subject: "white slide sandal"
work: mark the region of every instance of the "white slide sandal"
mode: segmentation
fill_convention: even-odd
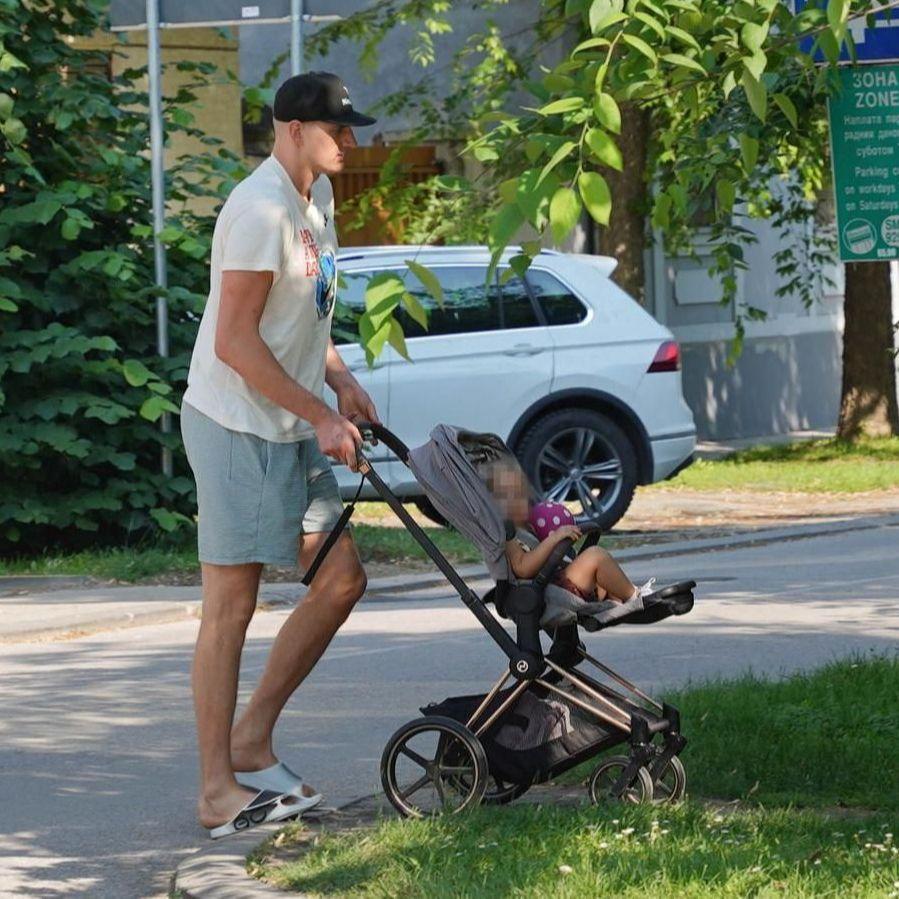
[[[303,794],[303,778],[291,770],[287,765],[280,761],[267,768],[257,771],[235,771],[235,777],[241,784],[255,789],[272,790],[295,797],[297,801],[292,806],[297,814],[301,814],[312,809],[322,801],[323,797],[319,792],[309,797]]]
[[[267,823],[278,822],[294,817],[298,814],[297,803],[292,795],[277,791],[262,789],[226,824],[208,829],[210,838],[214,840],[253,828]]]

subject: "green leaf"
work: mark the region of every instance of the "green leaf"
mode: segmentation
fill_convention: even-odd
[[[599,93],[594,100],[594,111],[600,124],[609,131],[615,134],[619,134],[621,130],[621,115],[619,107],[615,100],[610,94],[604,93]]]
[[[662,55],[661,59],[669,64],[699,72],[704,75],[707,74],[704,68],[695,60],[682,54],[674,53],[671,53]]]
[[[751,56],[743,57],[743,62],[745,69],[749,71],[756,81],[760,81],[767,66],[767,56],[761,51],[759,51]]]
[[[165,411],[177,413],[181,410],[173,403],[164,397],[157,395],[153,395],[146,400],[140,408],[139,413],[141,417],[150,421],[157,421]]]
[[[136,387],[144,386],[149,381],[157,378],[140,360],[134,359],[126,359],[122,366],[122,371],[126,381],[130,385]]]
[[[547,116],[577,110],[584,106],[584,97],[567,97],[553,101],[539,108],[537,113]]]
[[[549,161],[543,168],[537,181],[537,186],[539,186],[549,172],[560,162],[569,155],[577,148],[577,143],[573,141],[566,141],[558,148]]]
[[[741,40],[744,46],[753,54],[760,50],[763,45],[768,33],[769,27],[767,22],[760,24],[752,22],[747,22],[741,30]]]
[[[850,0],[828,0],[826,12],[828,23],[835,36],[839,40],[847,20],[850,6]]]
[[[73,218],[66,218],[61,225],[60,231],[63,238],[71,241],[77,239],[81,229],[79,222]]]
[[[549,216],[551,230],[556,243],[560,243],[568,234],[577,222],[581,211],[581,202],[575,191],[566,186],[557,189],[550,203]]]
[[[439,280],[435,274],[429,269],[411,259],[404,260],[406,265],[415,276],[423,285],[441,308],[443,308],[445,300],[443,289]],[[424,323],[422,326],[427,327]]]
[[[27,130],[23,122],[19,118],[11,117],[6,119],[0,127],[0,130],[12,145],[17,145],[23,142],[27,136]]]
[[[373,276],[367,284],[364,296],[364,302],[367,310],[379,308],[384,301],[395,298],[398,304],[400,296],[406,289],[402,280],[393,272],[383,272]]]
[[[634,35],[625,33],[620,37],[623,41],[632,47],[648,59],[654,64],[658,61],[655,51],[642,39]]]
[[[671,36],[675,37],[682,42],[690,46],[698,51],[702,51],[698,42],[694,36],[686,31],[676,26],[666,26],[666,30]]]
[[[166,509],[159,507],[150,510],[149,514],[162,530],[168,532],[172,532],[177,528],[180,521],[186,517],[182,515],[177,515]]]
[[[572,58],[576,54],[581,51],[598,47],[605,47],[610,45],[610,41],[608,39],[601,37],[594,37],[584,41],[577,45],[571,53]]]
[[[733,70],[727,72],[723,80],[722,87],[724,98],[727,99],[736,86],[736,76]]]
[[[603,225],[608,225],[612,207],[611,193],[607,183],[603,176],[595,172],[583,172],[578,179],[578,186],[580,194],[589,213],[594,220]]]
[[[596,33],[607,16],[614,11],[612,0],[593,0],[588,11],[588,20],[590,29],[592,33]]]
[[[18,310],[18,306],[14,301],[10,300],[5,297],[0,297],[0,311],[7,312],[14,312]]]
[[[636,11],[632,14],[635,19],[640,21],[656,34],[656,35],[662,42],[666,41],[666,35],[665,28],[656,19],[641,11]]]
[[[402,328],[396,319],[392,319],[389,324],[389,328],[388,339],[391,346],[404,358],[408,361],[412,361],[411,360],[406,347],[405,338]]]
[[[587,132],[586,143],[597,160],[619,171],[623,170],[623,160],[621,152],[614,140],[602,130],[593,127]]]
[[[746,93],[751,109],[760,121],[764,122],[766,118],[767,108],[767,91],[764,84],[756,80],[748,70],[744,69],[741,79],[741,83]]]
[[[522,212],[517,205],[507,204],[502,206],[491,222],[488,234],[488,245],[493,249],[507,245],[524,221]]]
[[[735,188],[733,182],[725,178],[717,180],[716,187],[716,192],[719,205],[723,212],[731,213],[735,199]]]
[[[798,128],[798,116],[796,108],[791,99],[785,93],[773,93],[772,98],[788,120],[794,129]]]
[[[9,94],[0,92],[0,120],[4,120],[11,116],[14,105],[14,100]]]
[[[3,49],[0,53],[0,73],[10,71],[16,68],[28,68],[27,64],[22,61],[10,52]]]
[[[753,137],[744,133],[740,133],[739,139],[744,167],[748,175],[754,169],[757,161],[759,149],[759,141]]]
[[[402,304],[411,318],[425,330],[428,330],[428,319],[426,310],[415,296],[409,292],[405,292],[402,296]]]

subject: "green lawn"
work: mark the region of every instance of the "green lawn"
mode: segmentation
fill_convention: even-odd
[[[777,446],[763,446],[739,452],[720,460],[699,460],[675,478],[656,485],[664,489],[679,488],[710,491],[733,490],[776,491],[810,493],[848,493],[899,488],[899,438],[861,440],[858,444],[848,444],[834,440],[807,441]]]
[[[271,878],[281,888],[316,895],[382,897],[653,897],[899,897],[899,861],[893,839],[899,825],[899,787],[895,748],[899,739],[899,716],[895,710],[899,661],[874,658],[835,664],[813,674],[771,683],[747,679],[693,687],[678,695],[690,744],[684,755],[692,798],[678,806],[535,806],[523,802],[500,808],[482,808],[461,816],[418,821],[383,820],[367,832],[322,836],[312,849],[287,864],[267,870],[263,858],[250,861],[251,872]],[[697,796],[744,800],[738,810],[721,811],[699,800]],[[293,824],[283,832],[282,843],[301,831]]]

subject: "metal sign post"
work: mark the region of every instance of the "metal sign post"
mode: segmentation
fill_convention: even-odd
[[[152,201],[155,280],[156,286],[164,292],[167,287],[166,251],[160,235],[165,226],[164,143],[161,86],[161,71],[158,5],[159,0],[146,0],[146,17],[148,41],[148,82],[150,133]],[[157,348],[159,356],[167,358],[169,354],[167,298],[162,292],[156,296]],[[167,447],[162,447],[162,470],[164,475],[171,476],[173,471],[171,450]],[[161,426],[163,434],[171,433],[171,413],[163,412]]]

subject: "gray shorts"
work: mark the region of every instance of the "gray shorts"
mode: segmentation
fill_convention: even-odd
[[[287,566],[296,565],[300,534],[331,531],[344,509],[330,461],[321,453],[315,438],[287,443],[272,442],[251,434],[226,429],[186,402],[181,409],[181,431],[188,460],[196,480],[198,505],[198,549],[200,562],[225,565],[255,562]]]

